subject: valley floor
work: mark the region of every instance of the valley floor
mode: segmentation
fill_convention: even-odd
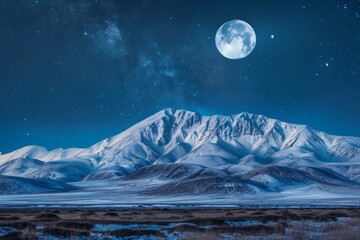
[[[314,185],[292,188],[288,188],[282,191],[276,192],[242,193],[231,193],[231,192],[211,194],[198,194],[195,192],[191,194],[160,194],[158,195],[141,193],[145,190],[155,186],[160,186],[164,182],[157,180],[153,181],[149,180],[136,180],[132,181],[96,181],[72,183],[80,189],[74,191],[55,193],[22,194],[6,195],[0,195],[0,209],[35,208],[82,208],[112,208],[151,207],[183,208],[234,207],[332,207],[343,207],[360,206],[360,188],[358,187],[344,189],[340,187],[318,185]]]
[[[29,210],[0,210],[0,239],[17,239],[25,237],[25,239],[62,239],[66,238],[79,239],[205,239],[327,239],[358,239],[360,228],[360,208],[256,208],[252,209],[240,208],[211,208],[197,209],[189,208],[185,209],[153,208],[129,208],[125,209],[98,209],[78,210],[74,209],[46,210],[37,209]]]

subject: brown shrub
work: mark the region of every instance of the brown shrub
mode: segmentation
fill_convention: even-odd
[[[119,214],[115,212],[108,212],[104,214],[104,216],[117,217],[119,217]]]
[[[81,230],[91,230],[93,227],[93,225],[88,223],[84,223],[70,222],[60,222],[55,225],[58,228],[72,229]]]
[[[57,215],[52,213],[40,213],[36,215],[35,218],[38,219],[54,220],[57,220],[61,218]]]
[[[116,230],[108,232],[108,234],[117,237],[124,237],[137,236],[135,237],[142,236],[148,236],[152,235],[158,237],[163,238],[167,237],[162,233],[154,230],[142,230],[124,229],[120,229]]]

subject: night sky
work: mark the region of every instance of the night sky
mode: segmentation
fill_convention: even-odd
[[[87,147],[105,138],[119,133],[128,127],[164,108],[169,107],[191,110],[204,114],[233,114],[245,111],[260,114],[293,123],[307,124],[316,129],[339,135],[360,136],[360,1],[261,1],[209,1],[168,1],[130,1],[0,0],[0,152],[5,153],[26,145],[42,145],[50,149],[61,147]],[[241,19],[250,24],[256,32],[257,40],[256,47],[248,57],[238,60],[229,60],[219,53],[215,45],[215,33],[222,24],[233,19]]]

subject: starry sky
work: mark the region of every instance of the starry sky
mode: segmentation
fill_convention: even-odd
[[[360,136],[360,1],[319,0],[313,1],[208,0],[204,1],[174,0],[73,1],[65,0],[0,0],[0,152],[5,153],[26,145],[41,145],[51,149],[59,147],[87,147],[107,137],[117,134],[139,121],[166,107],[178,108],[196,111],[202,114],[233,114],[245,111],[259,114],[293,123],[307,124],[316,129],[339,135]],[[250,24],[256,32],[257,40],[256,47],[248,57],[238,60],[225,59],[217,50],[215,44],[215,33],[222,24],[233,19],[241,19]]]

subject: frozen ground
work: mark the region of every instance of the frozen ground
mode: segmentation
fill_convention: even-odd
[[[47,208],[70,208],[74,207],[93,208],[117,208],[140,207],[152,207],[157,206],[178,208],[185,207],[199,208],[204,207],[275,207],[282,206],[286,207],[297,206],[323,206],[327,207],[336,206],[360,206],[360,189],[356,188],[351,190],[338,188],[313,186],[307,186],[300,188],[288,189],[281,192],[249,193],[223,194],[205,194],[173,195],[146,195],[138,192],[142,190],[163,184],[163,181],[135,181],[110,181],[80,182],[72,184],[82,189],[69,192],[59,193],[24,194],[14,195],[0,195],[0,208],[26,208],[30,207]]]

